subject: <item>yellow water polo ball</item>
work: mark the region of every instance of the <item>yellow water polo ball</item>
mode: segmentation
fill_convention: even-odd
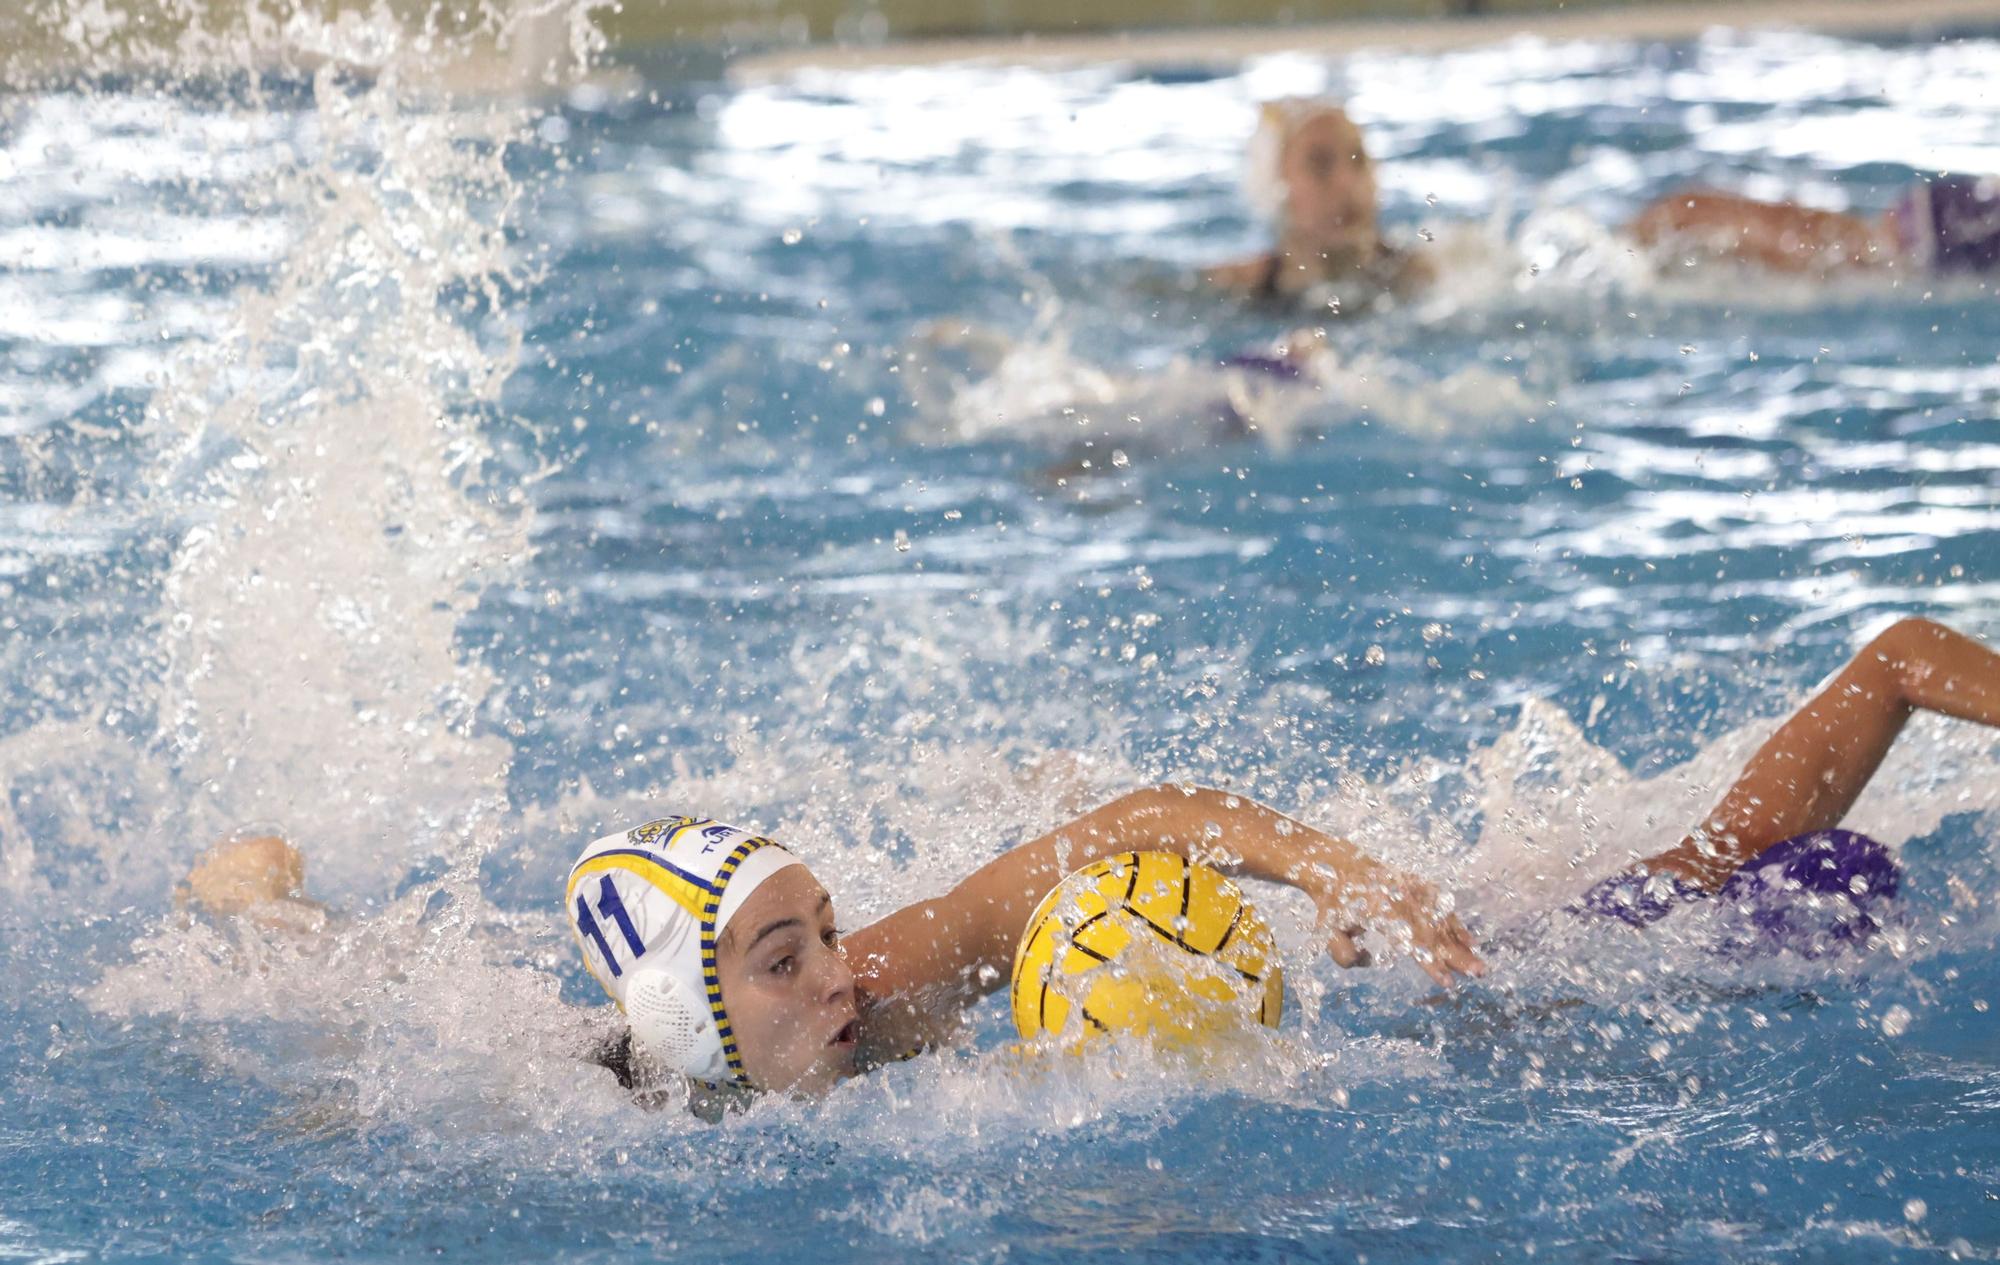
[[[1103,1034],[1133,1034],[1167,1046],[1199,1046],[1217,1034],[1259,1023],[1275,1029],[1282,1013],[1283,987],[1272,934],[1233,882],[1213,869],[1169,852],[1128,852],[1093,863],[1068,876],[1044,898],[1030,918],[1015,954],[1010,993],[1014,1022],[1022,1038],[1088,1039]]]

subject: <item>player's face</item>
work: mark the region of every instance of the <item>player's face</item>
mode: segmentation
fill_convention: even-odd
[[[733,915],[717,954],[723,1000],[747,1077],[758,1088],[808,1095],[822,1093],[856,1070],[857,1004],[854,977],[838,947],[830,897],[804,865],[784,868],[764,882]]]
[[[1281,173],[1286,190],[1287,223],[1292,232],[1325,249],[1366,243],[1375,233],[1377,192],[1373,170],[1358,129],[1341,110],[1329,109],[1316,114],[1297,127],[1286,142],[1281,159]]]

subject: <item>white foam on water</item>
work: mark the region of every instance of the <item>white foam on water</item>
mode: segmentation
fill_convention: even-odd
[[[473,1139],[557,1135],[575,1118],[615,1116],[630,1104],[608,1075],[584,1061],[602,1034],[599,1018],[561,1003],[551,966],[570,945],[555,943],[549,919],[508,916],[479,897],[474,869],[462,869],[349,921],[337,915],[325,930],[262,927],[241,918],[219,925],[170,917],[135,941],[131,961],[109,968],[82,998],[101,1017],[122,1022],[148,1020],[220,1036],[212,1057],[236,1074],[276,1089],[298,1102],[313,1127],[349,1131],[398,1125],[430,1130],[467,1130]]]
[[[910,344],[908,377],[918,409],[903,431],[917,442],[968,443],[1007,438],[1067,450],[1089,444],[1100,467],[1115,468],[1131,457],[1193,452],[1248,438],[1279,453],[1314,435],[1367,423],[1414,435],[1439,436],[1521,424],[1539,411],[1518,376],[1475,364],[1436,377],[1397,357],[1367,348],[1335,347],[1306,323],[1288,344],[1249,350],[1258,357],[1288,357],[1297,376],[1234,363],[1206,364],[1180,356],[1144,371],[1096,364],[1075,354],[1052,302],[1034,329],[1019,339],[966,322],[936,321]]]
[[[836,899],[842,927],[852,928],[910,902],[939,893],[1003,848],[1044,832],[1100,801],[1144,781],[1122,747],[1123,708],[1114,701],[1088,706],[1032,688],[1038,669],[1052,679],[1069,679],[1077,666],[1050,650],[1047,628],[976,604],[913,597],[856,624],[802,630],[787,651],[733,667],[745,685],[772,699],[755,714],[724,712],[712,717],[712,742],[678,749],[624,786],[578,785],[552,806],[524,808],[523,833],[547,839],[551,863],[565,866],[585,840],[657,817],[683,813],[736,821],[784,841],[813,866]],[[650,704],[630,714],[606,713],[601,724],[643,731],[658,718]],[[692,692],[706,667],[690,668]]]

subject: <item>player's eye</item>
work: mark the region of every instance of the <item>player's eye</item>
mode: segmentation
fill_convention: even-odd
[[[830,948],[837,947],[839,935],[836,929],[829,927],[822,934],[822,940],[825,945]]]
[[[771,974],[778,975],[790,974],[796,965],[796,959],[791,955],[786,955],[773,962],[769,969]]]

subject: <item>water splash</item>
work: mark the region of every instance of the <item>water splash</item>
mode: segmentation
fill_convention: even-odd
[[[125,723],[135,741],[107,745],[96,725],[47,720],[0,741],[0,876],[19,894],[99,868],[138,901],[156,903],[196,847],[246,821],[281,830],[308,852],[314,888],[353,909],[406,884],[399,898],[314,936],[165,919],[84,993],[94,1013],[120,1022],[157,1017],[217,1030],[252,1024],[264,1034],[224,1043],[214,1057],[307,1103],[313,1130],[439,1120],[501,1098],[520,1108],[520,1127],[547,1131],[568,1099],[529,1084],[573,1063],[591,1037],[555,999],[544,918],[510,919],[478,893],[479,860],[499,843],[512,751],[494,670],[462,642],[461,625],[485,597],[515,581],[531,553],[532,517],[523,488],[541,472],[496,441],[506,385],[522,356],[516,296],[538,278],[510,239],[530,185],[508,165],[541,112],[506,84],[555,72],[521,50],[538,28],[567,27],[568,72],[594,53],[584,3],[399,16],[387,5],[339,13],[251,5],[230,17],[169,5],[178,32],[164,45],[126,45],[115,14],[65,6],[62,33],[88,66],[150,66],[162,81],[139,89],[76,87],[43,97],[39,119],[81,152],[115,129],[144,124],[176,136],[186,183],[133,181],[109,199],[142,216],[173,194],[208,242],[245,223],[257,248],[235,258],[198,247],[197,266],[242,268],[224,304],[206,304],[149,372],[144,410],[128,428],[102,436],[136,472],[116,509],[130,531],[154,541],[122,574],[158,603],[103,652],[116,680],[83,707]],[[480,61],[482,42],[514,56],[484,91],[443,93],[438,82]],[[312,1057],[275,1057],[263,1036],[304,1032]],[[445,864],[409,885],[411,868],[434,856]]]
[[[153,884],[193,847],[245,820],[271,823],[309,844],[321,879],[343,889],[389,882],[407,861],[471,836],[503,805],[510,746],[492,733],[493,673],[458,643],[459,625],[485,592],[517,572],[530,547],[521,469],[502,462],[489,433],[521,351],[511,300],[534,276],[507,238],[528,186],[507,167],[539,112],[506,84],[573,74],[596,52],[585,2],[430,9],[406,19],[385,3],[350,11],[256,4],[222,10],[169,3],[158,25],[140,31],[101,5],[45,5],[43,17],[82,72],[39,100],[27,125],[100,162],[133,129],[172,136],[174,160],[150,173],[138,157],[111,181],[100,217],[186,224],[184,268],[239,270],[225,307],[207,301],[150,371],[142,419],[99,440],[138,458],[117,515],[168,555],[162,571],[146,555],[125,564],[124,580],[157,594],[158,610],[125,645],[101,648],[114,682],[83,709],[138,715],[131,748],[90,758],[125,762],[154,793],[103,858],[138,883]],[[33,869],[31,828],[14,822],[6,872],[17,891]],[[87,252],[105,249],[106,225],[89,222],[69,237]],[[92,88],[95,75],[136,70],[141,86]],[[440,86],[484,70],[486,86],[454,95]],[[134,262],[171,269],[174,254],[155,248]],[[98,821],[44,824],[56,835],[104,827]],[[74,521],[97,507],[78,497],[65,510]]]

